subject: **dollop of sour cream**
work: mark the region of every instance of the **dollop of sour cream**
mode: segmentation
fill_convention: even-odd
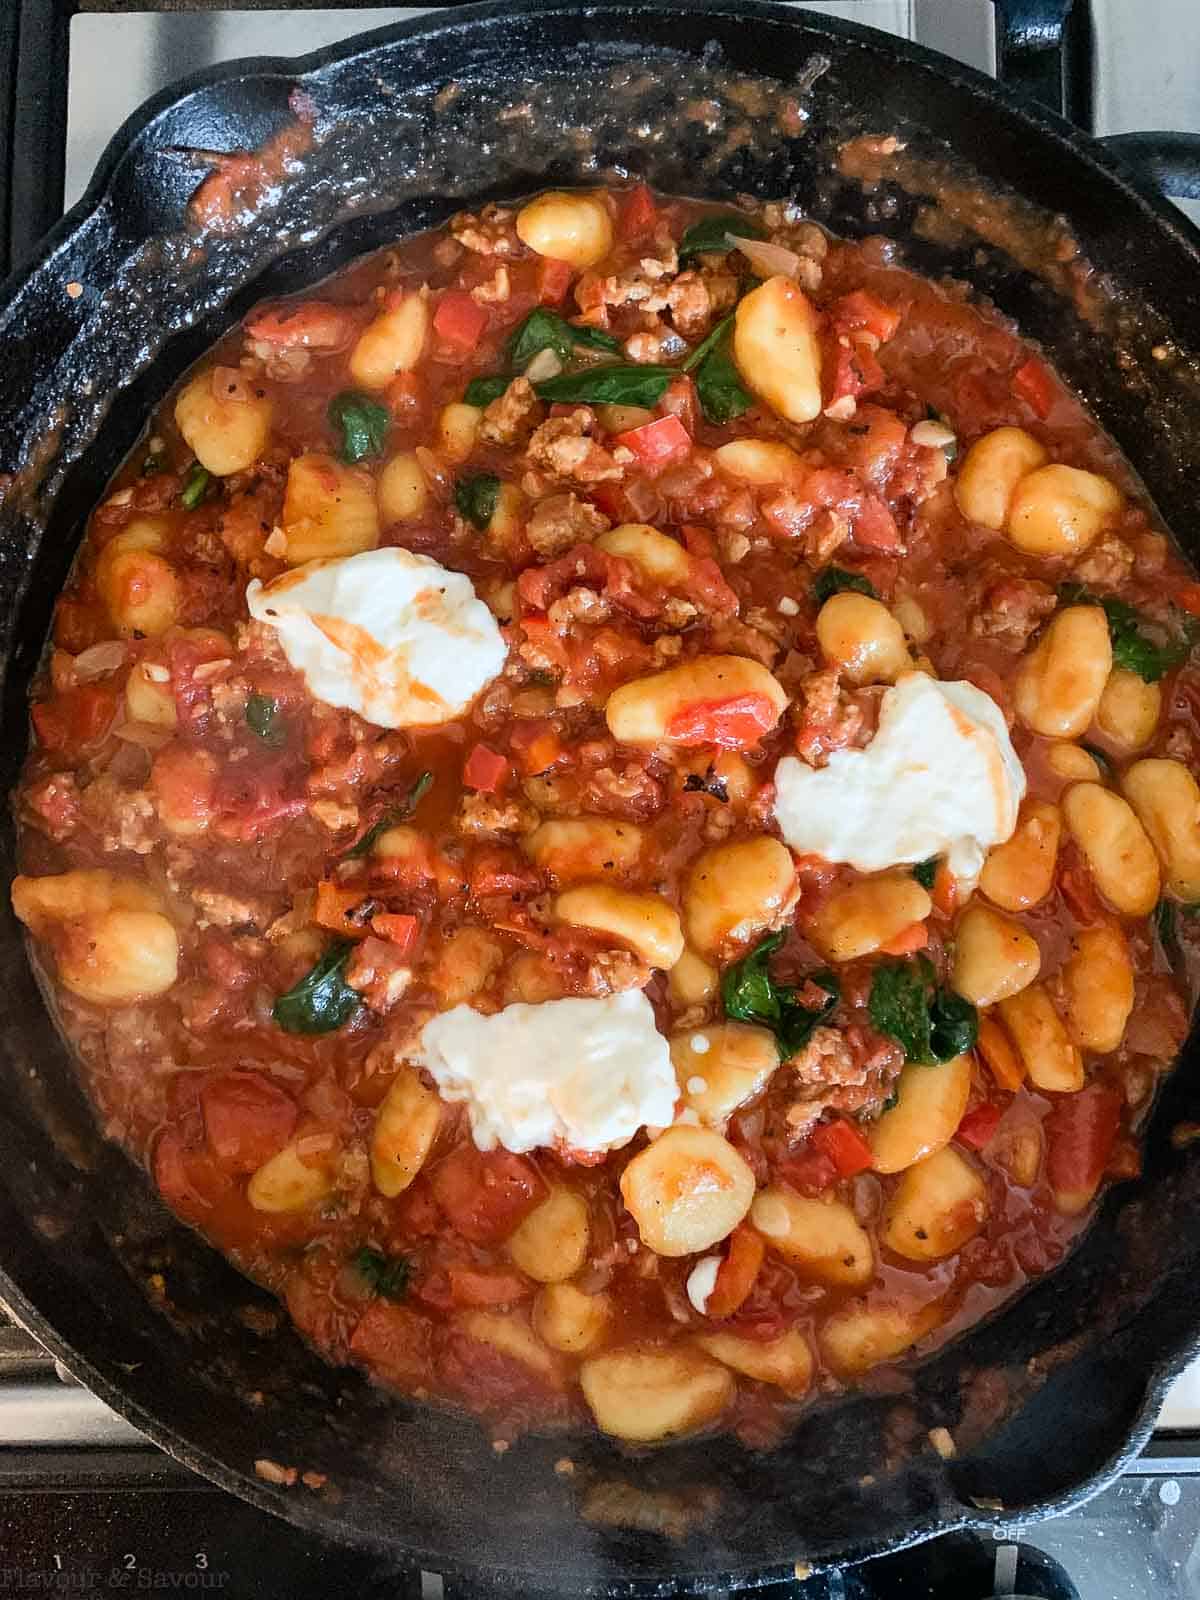
[[[1026,788],[1025,772],[1013,748],[1003,714],[990,696],[969,682],[941,682],[924,674],[910,673],[883,694],[877,733],[865,749],[834,752],[824,769],[814,769],[794,757],[784,757],[777,766],[775,816],[788,846],[867,873],[943,855],[956,878],[974,880],[989,848],[1010,838]]]
[[[537,1004],[515,1003],[486,1016],[462,1004],[431,1019],[421,1032],[419,1062],[431,1073],[444,1099],[466,1103],[474,1141],[484,1151],[499,1145],[517,1154],[555,1145],[588,1152],[610,1151],[627,1144],[643,1126],[663,1127],[672,1123],[678,1090],[666,1039],[657,1030],[650,1002],[639,989],[601,998],[566,998]]]
[[[312,696],[330,705],[351,710],[376,725],[390,728],[437,725],[460,715],[503,666],[507,651],[497,623],[465,575],[448,570],[429,558],[400,548],[386,548],[343,558],[309,562],[263,585],[258,579],[249,584],[246,595],[250,616],[275,628],[288,662],[302,674]]]

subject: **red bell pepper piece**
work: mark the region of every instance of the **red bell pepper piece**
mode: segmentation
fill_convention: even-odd
[[[644,467],[660,468],[687,455],[692,450],[692,439],[680,418],[672,414],[614,436],[614,445],[627,447]]]
[[[1176,605],[1192,615],[1200,616],[1200,583],[1190,583],[1182,586],[1178,589],[1173,598]]]
[[[379,913],[371,918],[371,927],[374,933],[397,948],[398,953],[403,954],[407,953],[415,943],[419,926],[418,917],[407,913]]]
[[[652,193],[646,184],[639,184],[624,198],[618,229],[621,240],[630,241],[643,237],[651,232],[657,218],[657,209]]]
[[[465,291],[452,289],[445,292],[434,313],[434,328],[439,337],[465,351],[474,350],[488,324],[488,312]]]
[[[742,1224],[730,1236],[727,1253],[718,1270],[714,1287],[706,1302],[705,1313],[709,1318],[723,1318],[731,1316],[741,1307],[753,1288],[765,1256],[765,1241],[752,1227]]]
[[[483,793],[492,793],[501,790],[506,784],[510,769],[509,760],[481,742],[475,745],[470,752],[464,765],[463,780],[468,787]]]
[[[671,742],[685,747],[710,744],[730,749],[744,749],[754,745],[775,726],[779,715],[774,704],[766,695],[750,693],[721,700],[696,701],[683,707],[670,718],[665,732]]]
[[[844,1118],[838,1118],[815,1127],[809,1144],[831,1162],[839,1178],[851,1177],[872,1168],[874,1160],[872,1149],[866,1138],[856,1126]]]
[[[1053,381],[1046,365],[1036,358],[1029,358],[1015,373],[1012,380],[1012,392],[1033,410],[1040,420],[1048,416],[1053,404],[1055,393]]]
[[[989,1144],[995,1133],[1003,1114],[1000,1106],[990,1102],[984,1102],[967,1112],[960,1123],[955,1136],[959,1142],[975,1150],[982,1150]]]
[[[554,765],[562,758],[564,751],[560,738],[551,724],[542,719],[529,719],[516,725],[510,736],[510,747],[517,762],[523,772],[530,776],[543,772]]]
[[[1059,1100],[1044,1123],[1047,1142],[1046,1171],[1057,1209],[1066,1215],[1078,1215],[1090,1204],[1104,1175],[1120,1125],[1121,1099],[1115,1090],[1101,1083],[1094,1083]]]
[[[110,684],[92,683],[66,690],[50,699],[32,706],[31,716],[40,742],[45,748],[58,752],[76,751],[84,746],[98,742],[107,732],[116,714],[116,691]]]
[[[927,925],[923,922],[918,921],[911,924],[890,940],[879,947],[883,954],[898,956],[911,954],[926,947],[929,936]]]
[[[554,260],[550,258],[542,258],[538,265],[537,284],[537,291],[539,302],[544,305],[557,305],[562,303],[566,296],[571,280],[571,267],[567,262]]]
[[[893,338],[901,323],[901,313],[863,290],[856,290],[840,298],[832,307],[831,318],[834,327],[840,332],[864,330],[883,342]]]

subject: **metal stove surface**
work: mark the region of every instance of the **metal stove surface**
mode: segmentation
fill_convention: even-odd
[[[130,1425],[77,1385],[21,1329],[0,1325],[0,1597],[10,1593],[216,1592],[236,1600],[346,1596],[486,1600],[489,1590],[328,1547],[206,1485],[152,1447]],[[1134,1470],[1073,1515],[1023,1530],[1014,1524],[1003,1541],[956,1534],[864,1566],[754,1590],[766,1600],[978,1600],[986,1596],[1029,1596],[1044,1600],[1200,1600],[1200,1365],[1180,1379],[1166,1402],[1158,1434]],[[225,12],[205,8],[197,12],[82,14],[72,20],[65,203],[78,199],[105,142],[141,100],[178,78],[218,60],[268,54],[297,55],[360,31],[416,15],[424,8]],[[1097,133],[1152,126],[1200,129],[1200,7],[1192,0],[1154,0],[1154,28],[1140,0],[1090,0],[1095,68],[1092,102]],[[994,20],[990,0],[826,0],[797,8],[846,16],[922,42],[986,71],[995,69]],[[551,1600],[550,1595],[524,1591],[524,1600]],[[120,60],[120,73],[98,66]]]

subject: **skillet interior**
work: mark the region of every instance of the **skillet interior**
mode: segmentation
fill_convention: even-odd
[[[1194,355],[1200,348],[1200,235],[1134,190],[1052,118],[1016,107],[974,75],[869,31],[748,4],[668,4],[475,7],[393,29],[301,63],[260,62],[220,69],[158,98],[119,134],[89,195],[55,235],[38,265],[0,290],[0,334],[7,354],[0,411],[0,469],[18,473],[0,507],[3,777],[11,787],[25,746],[27,686],[86,512],[153,405],[183,368],[255,299],[316,280],[353,255],[483,198],[629,171],[665,190],[795,196],[839,233],[911,236],[917,202],[896,183],[869,195],[832,165],[836,142],[859,133],[900,131],[913,154],[938,153],[973,195],[992,182],[1068,216],[1084,253],[1120,292],[1086,321],[1070,300],[1071,270],[1038,275],[966,235],[908,250],[913,266],[966,278],[1041,339],[1141,471],[1165,516],[1188,545],[1200,416]],[[1093,1491],[1145,1437],[1164,1384],[1200,1338],[1193,1288],[1200,1257],[1200,1163],[1170,1146],[1171,1126],[1200,1116],[1192,1038],[1154,1116],[1144,1180],[1115,1191],[1077,1254],[997,1319],[927,1362],[900,1396],[862,1396],[811,1412],[784,1450],[757,1457],[724,1440],[684,1445],[633,1461],[604,1440],[527,1440],[497,1459],[473,1424],[380,1398],[356,1377],[325,1368],[289,1330],[250,1332],[243,1308],[273,1305],[167,1215],[123,1155],[100,1140],[30,974],[20,934],[5,907],[0,937],[1,1293],[81,1378],[193,1467],[301,1524],[417,1557],[428,1567],[542,1572],[581,1589],[688,1581],[699,1587],[865,1555],[957,1526],[993,1527],[1063,1508]],[[253,147],[285,121],[298,74],[317,107],[320,144],[299,175],[234,237],[201,241],[180,224],[203,166],[184,151]],[[780,135],[771,95],[794,85],[815,53],[829,57],[803,137]],[[273,1489],[252,1474],[262,1456],[326,1474],[337,1493]],[[716,133],[680,116],[680,106],[703,97],[725,107]],[[954,1431],[961,1453],[948,1464],[924,1447],[928,1428]],[[431,95],[453,77],[462,89],[440,112]],[[533,118],[500,120],[504,105],[532,102]],[[11,874],[13,839],[6,819],[0,850]],[[153,1272],[164,1276],[166,1300],[147,1298]],[[569,1479],[552,1470],[565,1453],[577,1464]]]

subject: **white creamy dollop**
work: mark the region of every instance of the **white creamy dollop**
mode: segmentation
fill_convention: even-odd
[[[639,989],[601,998],[568,998],[536,1004],[517,1003],[486,1016],[462,1004],[433,1018],[423,1027],[419,1059],[433,1077],[446,1101],[466,1102],[475,1144],[483,1150],[499,1144],[516,1154],[554,1145],[593,1153],[621,1148],[644,1126],[663,1127],[672,1123],[678,1090],[666,1039],[656,1029],[652,1005]]]
[[[722,1260],[719,1256],[714,1255],[701,1258],[692,1269],[686,1281],[686,1291],[689,1301],[697,1312],[702,1315],[706,1314],[707,1303],[715,1287]]]
[[[912,672],[883,694],[877,733],[865,749],[834,752],[824,769],[814,769],[794,757],[784,757],[777,766],[775,815],[785,840],[795,850],[871,872],[944,854],[956,878],[974,880],[989,848],[1011,837],[1026,787],[1025,773],[1012,745],[1003,714],[990,697],[970,682],[943,682]]]
[[[385,548],[339,559],[313,561],[284,574],[265,586],[257,579],[248,584],[246,599],[251,617],[275,627],[288,662],[302,674],[313,697],[333,706],[345,708],[384,728],[436,725],[460,715],[503,666],[507,651],[494,616],[476,596],[470,580],[424,556],[399,548]]]

